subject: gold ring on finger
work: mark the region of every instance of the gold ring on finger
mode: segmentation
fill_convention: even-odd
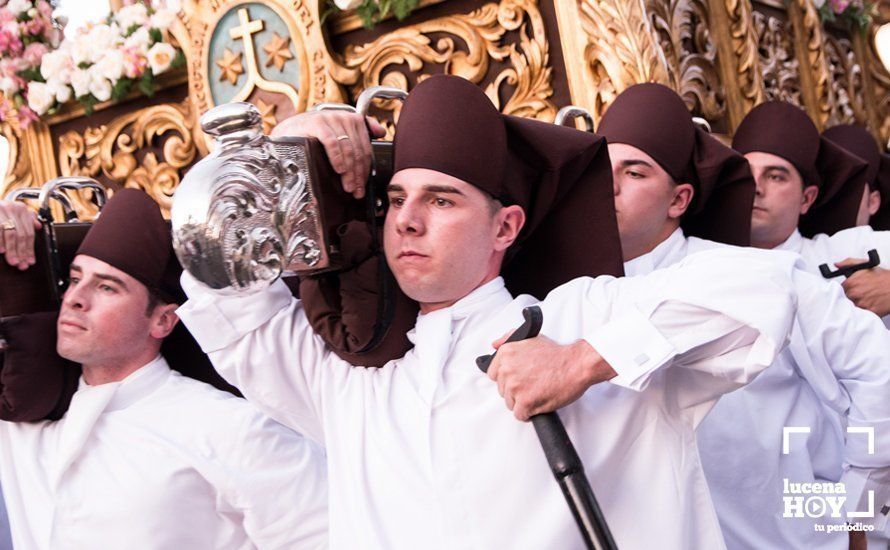
[[[16,225],[14,221],[15,220],[9,219],[3,222],[0,226],[4,231],[12,231],[16,230]]]
[[[340,135],[335,138],[339,141],[348,140],[351,138],[347,135]]]

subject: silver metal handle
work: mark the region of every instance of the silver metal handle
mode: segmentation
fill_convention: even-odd
[[[262,118],[257,108],[252,104],[244,102],[233,102],[216,106],[204,113],[200,119],[200,124],[203,131],[212,136],[222,145],[228,142],[246,142],[263,135]]]
[[[710,124],[705,118],[693,116],[692,120],[695,125],[708,133],[712,133],[712,129]]]
[[[19,188],[11,191],[6,195],[5,200],[10,201],[39,200],[40,196],[40,188]],[[77,218],[77,214],[72,203],[68,197],[63,193],[57,191],[53,193],[52,198],[58,201],[62,207],[67,221],[73,220]]]
[[[355,113],[358,112],[355,107],[344,103],[330,102],[322,102],[317,104],[310,108],[310,111],[320,111],[337,110],[351,112]]]
[[[360,94],[356,104],[356,111],[367,116],[371,105],[374,99],[397,99],[403,101],[408,97],[408,93],[398,88],[383,86],[373,86],[365,90]]]
[[[574,120],[577,118],[582,118],[585,122],[587,132],[594,133],[594,121],[592,115],[586,109],[573,105],[569,105],[562,108],[558,111],[554,122],[558,125],[567,125],[567,122],[571,122],[570,126],[574,126]]]
[[[37,199],[39,203],[39,217],[44,221],[51,221],[51,216],[49,203],[50,199],[54,199],[64,203],[60,197],[64,196],[61,190],[78,190],[89,189],[93,191],[93,196],[96,202],[97,206],[101,209],[107,201],[107,194],[105,188],[98,182],[91,178],[80,176],[66,176],[53,179],[45,183],[40,189]]]

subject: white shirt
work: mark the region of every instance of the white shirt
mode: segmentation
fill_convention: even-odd
[[[405,356],[378,369],[355,368],[333,355],[310,327],[301,306],[281,281],[262,293],[245,296],[216,296],[185,274],[182,282],[190,298],[177,312],[225,378],[238,384],[246,396],[271,416],[316,438],[326,446],[330,481],[331,547],[338,549],[583,549],[581,537],[544,457],[532,425],[517,421],[499,396],[496,385],[476,368],[475,357],[492,352],[491,342],[522,323],[521,309],[538,302],[530,296],[511,297],[499,277],[480,287],[450,307],[420,316],[409,335],[415,346]],[[579,400],[560,411],[618,546],[624,550],[722,548],[723,542],[698,459],[693,429],[719,395],[745,384],[772,361],[787,338],[794,307],[789,295],[791,255],[784,269],[742,251],[719,251],[690,258],[677,267],[635,279],[579,278],[556,289],[542,303],[545,335],[564,345],[585,337],[619,374],[610,382],[592,386]],[[727,276],[743,265],[753,264],[752,280]],[[744,292],[746,300],[727,298]]]
[[[875,316],[847,301],[840,286],[825,282],[821,277],[799,271],[794,274],[798,308],[790,343],[773,364],[752,383],[722,398],[697,430],[702,462],[729,549],[773,548],[846,549],[849,545],[847,532],[819,533],[813,525],[843,522],[849,518],[784,518],[784,478],[792,482],[843,481],[850,511],[866,511],[869,490],[875,491],[875,512],[890,495],[890,333]],[[733,248],[722,244],[684,236],[680,228],[649,253],[624,264],[628,276],[642,275],[674,264],[693,253],[716,248]],[[851,426],[875,427],[875,455],[868,452],[866,435],[851,435],[844,444],[844,428],[836,420],[839,414]],[[810,433],[789,435],[790,453],[782,454],[783,427],[810,427]],[[874,524],[881,530],[887,516],[856,518],[848,521]],[[825,414],[828,406],[836,413]]]
[[[797,230],[783,243],[776,247],[777,250],[791,251],[800,254],[806,263],[808,270],[821,276],[819,266],[827,263],[832,270],[836,269],[835,264],[849,258],[866,258],[869,250],[874,249],[878,251],[881,262],[880,266],[885,269],[890,269],[890,231],[876,231],[867,225],[847,229],[836,233],[830,236],[822,233],[811,238],[804,238]],[[890,314],[882,319],[886,327],[890,329]],[[844,277],[836,277],[829,280],[839,283],[843,283]]]
[[[88,387],[82,380],[63,419],[55,422],[21,423],[0,422],[0,473],[10,518],[14,547],[21,550],[149,549],[179,549],[324,548],[327,541],[326,475],[322,452],[313,443],[260,414],[249,403],[172,371],[160,356],[120,382]]]

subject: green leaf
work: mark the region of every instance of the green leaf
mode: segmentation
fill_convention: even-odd
[[[117,101],[125,97],[130,90],[133,84],[133,80],[128,78],[121,78],[113,85],[111,95],[111,99]]]
[[[83,69],[88,69],[92,64],[88,62],[84,61],[78,64],[78,68]]]
[[[126,29],[122,35],[125,39],[131,35],[137,30],[141,27],[141,25],[137,23],[135,23]]]
[[[153,73],[151,69],[147,69],[140,79],[139,82],[139,90],[146,96],[151,98],[154,94],[154,77]]]
[[[76,98],[84,107],[87,115],[92,115],[94,111],[94,107],[96,103],[98,103],[97,99],[91,94],[87,94]]]
[[[159,29],[155,28],[151,28],[149,31],[149,36],[152,42],[152,43],[163,42],[163,34]]]
[[[177,48],[174,59],[171,62],[171,69],[178,69],[186,64],[186,58],[183,51]]]

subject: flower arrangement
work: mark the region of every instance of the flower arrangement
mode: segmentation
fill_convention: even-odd
[[[875,6],[866,0],[814,0],[814,6],[818,9],[821,19],[825,22],[843,21],[853,29],[857,28],[863,31],[867,29],[873,17]]]
[[[53,7],[47,0],[32,1],[24,0],[0,0],[0,121],[10,121],[20,127],[26,127],[39,116],[28,104],[28,83],[41,79],[41,63],[46,54],[60,45],[63,35],[62,25],[53,18]]]
[[[392,14],[399,20],[407,18],[417,6],[420,0],[328,0],[329,13],[350,10],[354,9],[366,28],[371,28],[378,22]]]
[[[28,5],[28,9],[16,18],[16,22],[29,23],[40,16],[41,26],[59,33],[19,48],[15,42],[3,50],[5,26],[0,27],[0,52],[4,53],[0,66],[0,89],[3,93],[3,102],[0,106],[0,120],[16,119],[19,127],[25,127],[40,116],[54,113],[64,104],[72,100],[79,101],[90,115],[96,103],[124,98],[135,86],[147,96],[153,95],[156,76],[185,63],[184,52],[170,44],[168,30],[175,18],[173,11],[141,1],[130,3],[100,22],[88,24],[60,42],[62,25],[52,20],[52,6],[46,1],[9,0],[3,10],[13,11]],[[28,48],[41,48],[29,53]],[[4,63],[11,69],[4,72]]]

